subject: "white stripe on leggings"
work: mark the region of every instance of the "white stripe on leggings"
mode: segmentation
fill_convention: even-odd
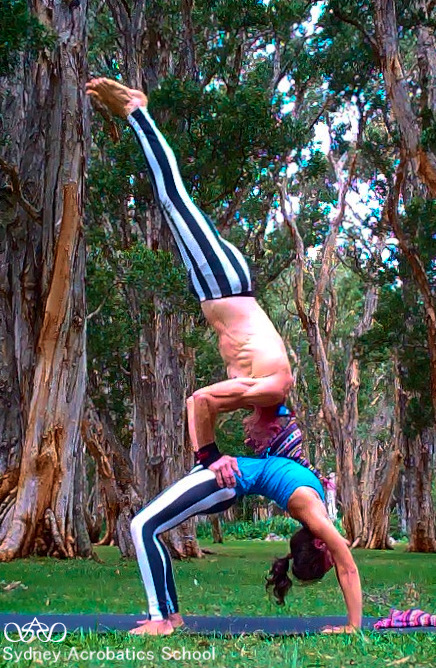
[[[208,275],[212,278],[208,283],[210,289],[213,297],[221,297],[221,291],[210,267],[198,243],[184,219],[175,207],[166,191],[164,176],[160,166],[154,154],[146,136],[139,124],[133,117],[129,116],[128,119],[137,134],[154,176],[158,192],[158,196],[166,217],[170,218],[174,227],[178,230],[180,238],[185,242],[195,259],[198,266],[206,266]],[[178,243],[182,258],[186,254],[182,245]],[[149,116],[146,120],[152,123],[152,119]]]
[[[243,270],[246,276],[247,280],[248,290],[251,290],[251,277],[249,268],[247,262],[245,258],[236,246],[227,241],[225,238],[221,237],[221,242],[225,244],[229,248],[233,254]]]
[[[199,266],[206,265],[208,272],[204,274],[212,293],[213,297],[221,297],[221,291],[210,267],[195,237],[171,200],[166,190],[162,170],[153,152],[145,134],[136,119],[129,115],[128,120],[136,132],[155,176],[160,201],[164,208],[173,219],[183,240],[193,254]],[[152,127],[168,160],[178,194],[206,237],[213,251],[222,265],[224,273],[228,278],[231,285],[238,286],[240,291],[242,287],[238,274],[218,243],[217,238],[194,203],[189,196],[183,183],[174,154],[172,150],[148,113],[144,106],[139,109]],[[237,295],[238,290],[236,286],[235,292]]]
[[[210,480],[215,479],[215,474],[207,468],[191,473],[175,483],[151,502],[132,520],[131,527],[132,536],[148,600],[150,619],[155,620],[162,620],[162,615],[158,606],[158,599],[146,550],[143,541],[142,531],[144,524],[170,505],[177,502],[179,497],[196,486]],[[187,509],[156,528],[153,534],[153,540],[161,556],[166,587],[166,562],[158,541],[156,539],[157,535],[176,526],[193,515],[203,512],[219,503],[235,497],[236,493],[233,488],[222,488],[195,503]],[[170,599],[168,591],[166,591],[166,598]]]
[[[190,276],[196,293],[200,301],[206,300],[206,296],[198,280],[195,269],[190,259],[187,254],[182,241],[180,237],[177,229],[168,213],[164,209],[164,215],[168,225],[173,235],[182,257],[183,262],[185,266],[188,270]]]

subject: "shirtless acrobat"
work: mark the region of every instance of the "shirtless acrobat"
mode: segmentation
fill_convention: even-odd
[[[226,366],[229,379],[195,391],[187,402],[189,433],[199,463],[213,470],[220,486],[234,487],[236,483],[234,473],[238,473],[236,458],[220,454],[215,443],[214,424],[218,414],[242,408],[254,409],[254,414],[246,421],[249,440],[258,456],[270,445],[272,437],[280,436],[281,425],[277,412],[286,397],[293,382],[289,361],[283,341],[270,320],[252,294],[250,273],[246,262],[240,251],[219,235],[212,222],[191,200],[182,182],[174,154],[147,111],[147,99],[143,92],[128,88],[117,82],[104,78],[97,78],[87,83],[87,93],[96,98],[115,114],[128,120],[134,131],[144,152],[156,198],[171,230],[190,278],[192,288],[199,300],[206,319],[218,335],[219,350]],[[294,445],[298,430],[295,424],[287,433],[292,432],[289,443]]]

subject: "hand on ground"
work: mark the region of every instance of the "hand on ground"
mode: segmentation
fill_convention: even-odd
[[[339,634],[343,633],[348,634],[352,634],[357,632],[357,629],[353,626],[349,625],[345,625],[343,626],[327,626],[322,629],[322,633],[325,634]]]

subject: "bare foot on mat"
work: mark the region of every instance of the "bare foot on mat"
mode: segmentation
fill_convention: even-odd
[[[130,634],[135,635],[151,635],[155,636],[160,635],[168,635],[172,634],[174,630],[172,625],[169,619],[159,620],[160,621],[147,620],[141,623],[141,625],[136,628],[129,631]]]
[[[182,617],[179,613],[172,613],[169,615],[169,619],[174,629],[175,628],[185,626],[185,623]]]

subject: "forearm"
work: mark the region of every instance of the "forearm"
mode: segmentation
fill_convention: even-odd
[[[188,425],[188,431],[194,451],[198,451],[201,448],[214,440],[214,435],[216,415],[212,409],[206,396],[193,396],[188,399],[187,403]]]
[[[356,566],[348,568],[336,567],[336,573],[338,581],[342,590],[347,609],[349,624],[356,628],[360,628],[362,621],[362,598],[360,577]]]

